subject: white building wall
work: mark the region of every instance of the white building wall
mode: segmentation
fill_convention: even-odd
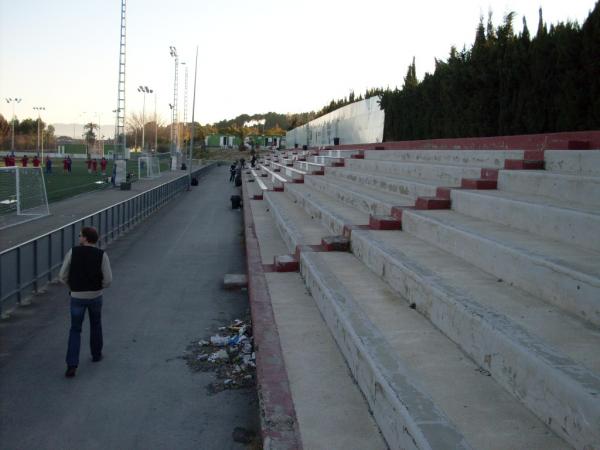
[[[383,142],[384,111],[379,108],[378,96],[350,104],[286,133],[286,147],[290,147],[307,145],[313,147],[333,145],[335,136],[340,138],[340,145]]]

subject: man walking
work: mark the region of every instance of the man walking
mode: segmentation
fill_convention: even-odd
[[[93,363],[102,360],[103,337],[102,333],[101,316],[103,288],[108,287],[112,281],[112,274],[109,260],[107,254],[96,246],[98,239],[98,233],[94,227],[83,227],[79,236],[79,246],[73,247],[67,254],[59,274],[59,279],[70,288],[70,301],[71,323],[66,360],[67,368],[65,376],[70,378],[75,376],[79,361],[82,324],[85,316],[86,309],[88,310],[90,325],[90,346]]]

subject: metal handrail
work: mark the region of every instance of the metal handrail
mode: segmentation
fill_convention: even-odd
[[[85,216],[53,230],[0,252],[0,316],[6,308],[4,304],[12,301],[13,305],[27,304],[27,290],[33,285],[32,295],[39,292],[42,287],[54,279],[68,250],[76,244],[76,237],[83,226],[95,226],[99,233],[99,246],[105,247],[125,231],[136,225],[188,187],[189,178],[187,174],[132,197]],[[192,173],[196,174],[212,166],[212,164],[197,169]]]

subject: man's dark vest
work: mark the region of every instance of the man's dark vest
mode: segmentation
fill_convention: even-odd
[[[102,289],[103,274],[101,269],[104,251],[92,246],[77,246],[72,249],[71,261],[69,275],[69,285],[72,291],[76,292],[89,291],[98,291]]]

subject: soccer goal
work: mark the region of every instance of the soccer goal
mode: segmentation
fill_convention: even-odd
[[[150,156],[140,156],[138,159],[138,179],[152,178],[156,178],[160,176],[160,163],[158,157]]]
[[[45,216],[49,215],[49,210],[43,172],[41,167],[33,167],[29,168],[17,167],[0,167],[0,228],[2,228]]]

